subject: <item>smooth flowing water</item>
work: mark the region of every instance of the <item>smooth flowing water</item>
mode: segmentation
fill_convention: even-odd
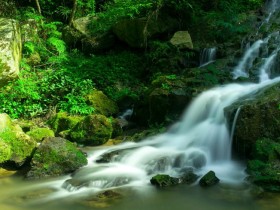
[[[213,48],[205,48],[201,51],[200,56],[200,66],[198,67],[202,67],[207,65],[215,61],[216,57],[217,49],[216,47],[211,47]]]
[[[139,143],[124,143],[119,145],[103,147],[85,148],[88,155],[88,165],[80,169],[74,174],[49,180],[31,181],[25,181],[19,176],[0,178],[0,209],[7,210],[48,210],[53,209],[66,210],[82,210],[106,208],[111,210],[128,209],[140,210],[144,209],[173,210],[189,209],[204,210],[225,210],[275,210],[279,208],[280,202],[280,196],[274,195],[265,200],[255,201],[252,197],[253,188],[245,180],[246,176],[245,167],[242,163],[233,160],[231,156],[231,143],[234,127],[228,127],[227,121],[224,115],[224,108],[230,105],[239,99],[248,95],[252,95],[259,90],[274,83],[280,82],[280,77],[271,79],[271,73],[279,47],[263,56],[262,64],[258,69],[260,84],[230,84],[214,88],[204,92],[194,99],[179,122],[172,126],[168,132],[144,140]],[[184,185],[159,190],[150,185],[150,178],[157,174],[168,174],[175,177],[179,177],[190,168],[197,174],[201,176],[213,169],[221,181],[219,185],[206,189],[200,188],[195,182],[192,186]],[[255,59],[260,56],[260,49],[270,41],[279,41],[279,32],[271,34],[266,38],[255,42],[247,47],[243,57],[233,72],[234,78],[247,77]],[[112,190],[119,192],[113,199],[98,197],[98,194]],[[104,161],[107,157],[111,161]]]

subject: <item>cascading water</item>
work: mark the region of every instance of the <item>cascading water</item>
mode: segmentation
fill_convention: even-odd
[[[207,65],[215,61],[216,57],[217,49],[216,47],[211,47],[213,48],[205,48],[201,51],[200,56],[200,66],[198,67],[202,67]]]
[[[168,174],[175,177],[181,176],[186,169],[192,168],[196,174],[202,175],[210,170],[214,170],[223,183],[238,184],[244,181],[245,174],[243,165],[232,160],[231,155],[231,143],[234,126],[229,129],[224,113],[224,108],[230,105],[239,99],[249,94],[253,94],[264,87],[280,81],[280,78],[271,79],[270,72],[278,52],[280,48],[276,48],[264,59],[259,71],[260,84],[230,84],[208,90],[199,95],[190,105],[184,114],[182,120],[166,133],[146,139],[139,143],[126,143],[114,146],[93,148],[88,151],[88,165],[81,169],[71,176],[63,177],[59,179],[42,184],[34,185],[32,189],[40,188],[44,185],[51,187],[56,190],[48,196],[43,197],[43,201],[47,201],[53,199],[59,199],[63,197],[88,195],[109,189],[131,187],[144,188],[149,186],[149,181],[152,176],[161,173]],[[256,41],[253,45],[249,46],[243,57],[233,72],[235,78],[242,76],[249,76],[247,67],[252,65],[253,61],[259,56],[259,48],[270,40],[279,40],[279,33],[270,34],[266,39]]]

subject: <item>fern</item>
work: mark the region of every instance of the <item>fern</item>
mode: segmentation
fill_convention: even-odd
[[[49,46],[54,48],[57,53],[58,51],[58,54],[62,54],[65,53],[66,49],[66,47],[65,42],[58,38],[54,37],[51,37],[47,39],[47,45],[49,45]]]

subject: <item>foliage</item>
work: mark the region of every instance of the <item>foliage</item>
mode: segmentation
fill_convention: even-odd
[[[70,54],[71,58],[66,64],[69,71],[77,77],[81,79],[86,79],[91,78],[97,89],[101,89],[107,96],[112,99],[117,100],[121,98],[126,95],[134,97],[140,93],[142,88],[139,78],[142,76],[145,66],[143,64],[143,58],[139,54],[131,52],[118,52],[110,53],[103,55],[93,55],[89,58],[85,57],[77,51],[74,51]]]
[[[46,114],[50,107],[57,107],[57,109],[69,112],[75,114],[88,114],[92,112],[93,108],[88,106],[83,98],[89,91],[93,89],[93,83],[89,80],[80,80],[72,76],[64,69],[56,71],[50,70],[48,71],[44,70],[39,72],[38,74],[34,72],[22,71],[19,79],[8,86],[0,90],[0,99],[2,102],[0,105],[0,110],[14,118],[25,117],[31,117]]]

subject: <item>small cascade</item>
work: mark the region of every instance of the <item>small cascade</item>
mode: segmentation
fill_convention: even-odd
[[[216,57],[217,49],[216,47],[211,47],[213,48],[205,48],[201,51],[200,56],[200,66],[198,67],[202,67],[207,65],[215,61]]]
[[[247,49],[243,57],[239,63],[235,68],[232,73],[233,74],[233,78],[236,79],[240,77],[244,77],[248,78],[249,76],[248,70],[249,72],[249,70],[253,65],[254,60],[259,56],[259,51],[261,47],[261,45],[265,42],[262,40],[257,40],[252,46]]]

